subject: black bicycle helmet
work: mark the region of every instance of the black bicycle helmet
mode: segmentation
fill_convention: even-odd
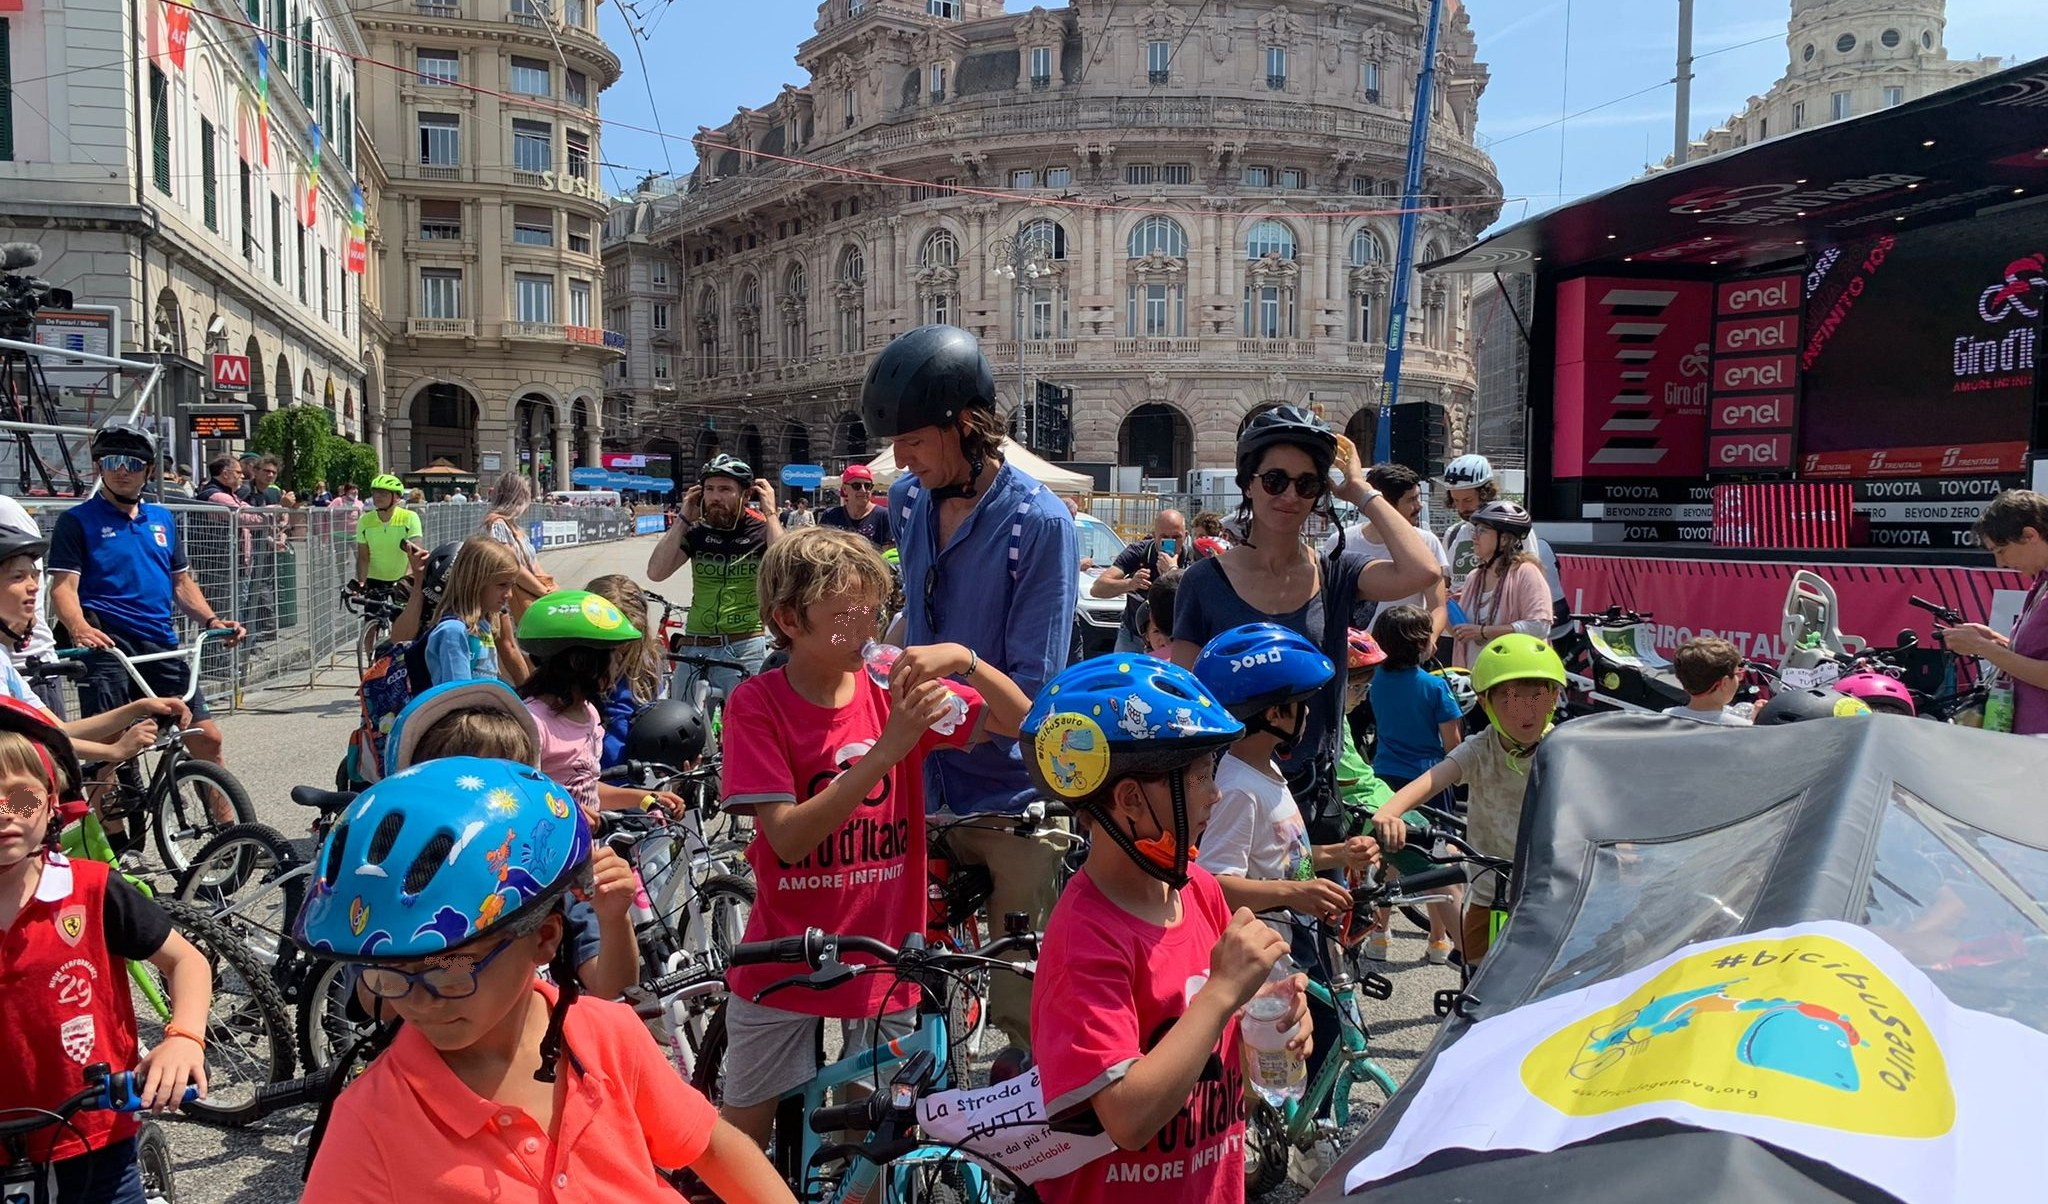
[[[707,744],[708,730],[703,712],[688,700],[666,699],[650,703],[635,716],[629,727],[624,746],[627,760],[677,768],[688,766],[702,755]]]
[[[114,422],[94,432],[90,442],[90,454],[95,460],[105,455],[133,455],[141,458],[153,466],[160,460],[156,436],[132,422]]]
[[[1503,500],[1494,500],[1480,507],[1468,520],[1474,525],[1489,528],[1503,534],[1526,537],[1533,528],[1533,520],[1528,511],[1516,503]]]
[[[435,548],[430,554],[423,573],[421,584],[424,612],[429,615],[436,614],[446,586],[448,577],[461,546],[461,541],[451,541]]]
[[[700,482],[715,476],[722,476],[736,481],[743,492],[750,488],[756,477],[750,463],[727,454],[719,454],[706,463],[700,471]]]
[[[1251,415],[1240,429],[1237,446],[1236,481],[1241,490],[1248,486],[1264,453],[1272,447],[1282,445],[1299,447],[1312,457],[1317,474],[1327,474],[1335,458],[1336,436],[1328,424],[1308,410],[1289,404],[1282,404],[1258,411]]]
[[[39,533],[32,533],[9,528],[0,528],[0,563],[21,556],[29,556],[39,560],[48,553],[48,540]]]
[[[865,431],[869,438],[889,438],[928,427],[950,425],[967,409],[994,409],[998,400],[994,373],[973,334],[950,325],[928,325],[909,330],[886,346],[873,360],[862,387],[861,404]]]
[[[1870,708],[1860,699],[1825,688],[1787,690],[1776,693],[1754,718],[1754,726],[1771,726],[1823,719],[1843,718],[1870,714]]]

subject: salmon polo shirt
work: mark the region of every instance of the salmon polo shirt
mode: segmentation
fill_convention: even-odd
[[[680,1078],[630,1007],[585,997],[568,1009],[559,1072],[564,1088],[553,1138],[522,1110],[484,1099],[461,1081],[419,1031],[403,1027],[389,1048],[339,1098],[304,1193],[305,1204],[391,1204],[392,1200],[487,1201],[496,1204],[675,1199],[675,1192],[654,1168],[683,1169],[706,1151],[717,1117],[709,1102]],[[553,1002],[554,988],[537,980],[534,988]],[[571,1050],[583,1069],[579,1074],[569,1059]]]

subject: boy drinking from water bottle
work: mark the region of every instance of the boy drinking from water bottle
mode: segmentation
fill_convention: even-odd
[[[741,683],[724,709],[724,804],[754,814],[755,834],[747,852],[758,890],[744,940],[763,941],[801,934],[810,927],[898,944],[926,924],[923,761],[932,752],[969,747],[991,733],[1014,736],[1029,702],[1010,679],[958,643],[910,648],[894,661],[884,682],[867,670],[862,652],[877,635],[877,610],[891,589],[887,566],[868,539],[849,531],[811,526],[785,535],[765,552],[757,580],[760,608],[773,642],[789,652],[786,665]],[[907,1036],[914,1024],[915,990],[873,974],[822,992],[784,988],[766,1005],[755,998],[791,975],[784,966],[750,965],[730,968],[723,1116],[765,1147],[779,1098],[815,1077],[822,1020],[838,1019],[849,1051],[872,1046],[882,1036]],[[849,953],[849,963],[873,960]]]

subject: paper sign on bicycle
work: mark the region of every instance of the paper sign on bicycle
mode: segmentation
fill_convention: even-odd
[[[1108,1135],[1081,1136],[1053,1131],[1046,1125],[1046,1113],[1038,1071],[1035,1067],[1022,1075],[987,1087],[934,1093],[919,1100],[919,1124],[927,1139],[961,1145],[1005,1166],[1029,1184],[1062,1176],[1116,1149]]]

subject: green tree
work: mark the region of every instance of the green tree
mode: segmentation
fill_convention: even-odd
[[[251,446],[260,453],[277,456],[281,462],[279,484],[303,497],[310,495],[314,484],[326,471],[326,443],[340,442],[334,431],[333,415],[325,409],[313,406],[294,406],[264,415],[258,423]]]
[[[380,465],[375,448],[336,437],[328,443],[325,476],[331,490],[338,492],[344,482],[354,482],[366,498],[371,480],[380,472]]]

